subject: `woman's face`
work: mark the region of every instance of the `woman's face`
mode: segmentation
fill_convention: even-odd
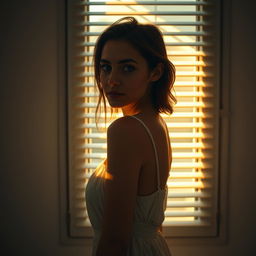
[[[125,41],[119,40],[108,40],[103,49],[101,58],[100,63],[100,79],[101,85],[111,107],[123,107],[129,105],[133,106],[136,103],[143,97],[149,88],[149,85],[152,80],[148,67],[146,60],[142,57],[138,51],[129,43]],[[108,94],[112,92],[120,94],[118,95],[114,95]]]

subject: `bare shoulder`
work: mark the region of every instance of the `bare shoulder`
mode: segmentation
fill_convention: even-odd
[[[127,116],[124,116],[112,122],[107,131],[107,155],[109,171],[112,172],[116,170],[120,170],[122,166],[129,166],[130,170],[134,170],[138,171],[143,161],[143,151],[141,133],[141,129],[140,125],[137,120]],[[126,168],[122,168],[123,172]]]
[[[134,128],[136,127],[135,123],[136,125],[136,120],[133,120],[135,119],[129,116],[124,116],[122,117],[121,117],[112,122],[108,128],[109,129],[117,129],[121,128],[126,129]]]
[[[135,121],[134,118],[128,116],[124,116],[124,117],[119,118],[112,122],[110,126],[108,127],[107,134],[113,141],[113,139],[115,140],[122,139],[132,141],[139,141],[137,140],[141,138],[140,134],[141,132],[141,126],[136,119]]]

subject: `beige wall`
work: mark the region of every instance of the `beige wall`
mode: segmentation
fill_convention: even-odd
[[[58,128],[57,124],[58,98],[58,36],[57,15],[61,8],[61,0],[22,1],[14,0],[1,2],[0,39],[0,115],[1,121],[0,130],[1,156],[0,167],[1,171],[0,188],[1,222],[0,226],[1,238],[1,250],[8,249],[8,253],[2,255],[19,255],[80,256],[89,254],[84,246],[65,246],[60,243],[59,201],[58,180],[59,175],[58,160]],[[255,86],[256,63],[255,48],[256,44],[255,35],[255,14],[247,1],[233,0],[231,6],[225,5],[224,21],[231,22],[231,36],[230,45],[224,49],[224,57],[230,51],[230,67],[224,70],[226,79],[224,85],[229,80],[230,86],[231,121],[230,126],[230,154],[228,218],[228,240],[226,244],[220,245],[192,245],[172,246],[174,256],[196,255],[203,256],[224,255],[222,256],[252,255],[254,251],[256,221],[255,198],[256,177],[255,122]]]

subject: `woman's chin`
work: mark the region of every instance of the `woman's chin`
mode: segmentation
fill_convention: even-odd
[[[120,104],[116,103],[111,103],[113,102],[110,103],[109,101],[109,105],[113,108],[119,108],[123,107],[123,105],[119,103]]]
[[[109,99],[108,100],[109,105],[113,108],[119,108],[125,106],[123,105],[126,105],[121,102],[117,100]]]

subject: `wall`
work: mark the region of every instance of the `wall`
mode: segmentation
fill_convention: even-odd
[[[61,10],[63,0],[25,1],[12,0],[1,3],[0,76],[1,104],[0,108],[1,126],[1,158],[0,167],[1,171],[0,188],[1,218],[1,250],[7,249],[5,255],[60,255],[64,256],[73,255],[89,255],[89,250],[83,246],[67,246],[60,243],[59,199],[58,182],[59,173],[58,160],[58,68],[58,14]],[[231,112],[230,133],[229,191],[228,238],[227,243],[220,245],[194,245],[172,246],[173,255],[223,255],[227,256],[246,255],[251,255],[255,238],[254,231],[256,227],[255,194],[255,109],[255,51],[256,40],[253,34],[253,10],[248,3],[243,6],[239,0],[234,0],[231,5],[225,5],[224,22],[231,22],[231,36],[230,45],[223,50],[224,57],[230,56],[230,66],[224,69],[224,75],[227,79],[223,86],[227,86],[226,81],[230,82],[229,92]]]

